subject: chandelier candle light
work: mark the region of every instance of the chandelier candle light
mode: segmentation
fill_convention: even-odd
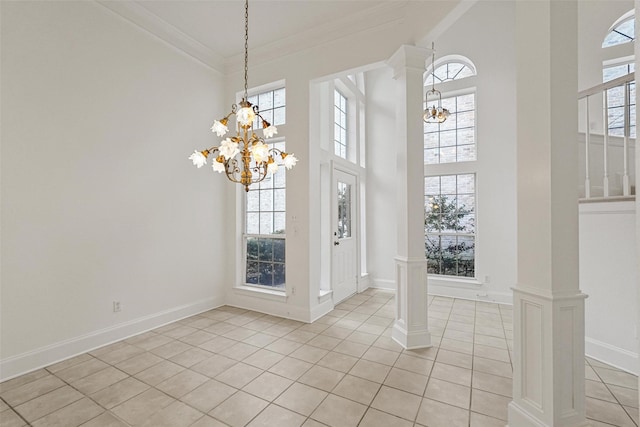
[[[432,41],[432,89],[426,92],[425,101],[426,108],[423,115],[423,120],[427,123],[443,123],[449,117],[450,113],[447,109],[442,107],[441,92],[435,89],[435,51],[434,44]],[[432,108],[428,106],[429,95],[438,95],[438,106],[433,105]]]
[[[296,164],[298,159],[293,155],[275,148],[270,148],[253,130],[254,122],[258,116],[262,121],[264,139],[272,137],[278,132],[276,127],[272,125],[261,116],[257,105],[252,105],[248,100],[248,0],[245,1],[244,90],[244,95],[239,105],[233,104],[230,113],[220,120],[215,120],[211,130],[219,137],[223,137],[227,134],[229,118],[235,114],[237,125],[237,135],[225,138],[219,146],[215,146],[201,151],[195,151],[189,158],[198,169],[207,163],[207,159],[211,156],[213,170],[220,173],[224,172],[230,181],[244,185],[247,193],[251,184],[262,182],[267,176],[276,173],[280,165],[275,159],[280,158],[287,169],[291,169]]]

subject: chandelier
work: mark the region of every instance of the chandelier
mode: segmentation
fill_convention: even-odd
[[[425,103],[426,107],[423,116],[423,120],[427,123],[443,123],[449,117],[450,113],[447,109],[442,107],[442,97],[441,92],[435,89],[435,53],[434,44],[432,41],[432,88],[426,92],[425,99]],[[435,104],[430,107],[428,107],[430,95],[437,95],[438,102],[436,108]]]
[[[215,120],[211,129],[219,137],[224,137],[229,130],[227,126],[231,116],[235,116],[237,128],[236,136],[227,137],[219,145],[200,151],[195,151],[189,158],[198,169],[207,163],[207,158],[211,157],[213,171],[225,174],[230,181],[244,185],[245,191],[249,192],[249,186],[262,181],[268,176],[276,173],[280,166],[279,159],[287,170],[296,165],[298,159],[293,155],[267,145],[262,137],[258,136],[254,131],[253,126],[258,116],[262,122],[262,130],[264,138],[269,138],[277,134],[277,128],[272,125],[261,116],[257,105],[252,105],[248,100],[248,0],[245,0],[244,86],[244,95],[239,105],[233,103],[230,113],[220,120]]]

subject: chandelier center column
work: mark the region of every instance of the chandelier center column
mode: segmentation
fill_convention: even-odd
[[[396,317],[392,335],[393,339],[408,349],[422,348],[431,346],[431,337],[428,329],[427,308],[427,263],[424,250],[424,139],[423,104],[425,63],[432,50],[406,45],[402,45],[386,63],[392,68],[395,82],[395,90],[396,136],[395,140],[397,176],[396,182],[397,230],[397,255],[395,259],[396,305]]]

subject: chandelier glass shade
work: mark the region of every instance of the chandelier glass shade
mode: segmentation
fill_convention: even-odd
[[[219,145],[200,151],[196,150],[189,158],[196,167],[200,168],[207,164],[207,159],[211,159],[212,168],[215,172],[224,173],[230,181],[243,185],[248,193],[250,185],[261,182],[268,176],[276,173],[279,167],[283,166],[289,169],[296,165],[298,159],[293,155],[265,144],[265,138],[271,138],[279,131],[261,116],[257,105],[252,105],[248,100],[248,0],[245,0],[245,23],[244,96],[239,104],[233,104],[230,113],[220,120],[215,120],[211,129],[219,137],[224,137],[229,131],[228,125],[231,117],[235,116],[237,131],[235,136],[226,137]],[[254,131],[254,125],[258,116],[261,120],[263,137],[258,136]]]
[[[441,92],[435,89],[435,51],[434,44],[432,41],[432,67],[431,71],[432,75],[432,88],[426,92],[425,99],[425,105],[426,107],[423,116],[424,123],[443,123],[449,117],[450,113],[447,109],[442,107],[442,97]],[[429,101],[430,95],[433,96],[437,95],[437,108],[435,104],[429,107]]]

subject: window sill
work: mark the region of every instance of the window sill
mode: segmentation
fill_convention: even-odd
[[[469,286],[478,287],[484,284],[475,278],[451,277],[445,277],[437,275],[428,275],[428,283],[430,284],[446,286]]]
[[[322,290],[321,288],[318,298],[319,303],[322,303],[332,298],[332,295],[333,291],[331,290]]]
[[[235,293],[243,295],[266,299],[274,301],[286,302],[287,298],[286,291],[284,290],[277,290],[267,289],[244,285],[240,285],[233,288]]]

